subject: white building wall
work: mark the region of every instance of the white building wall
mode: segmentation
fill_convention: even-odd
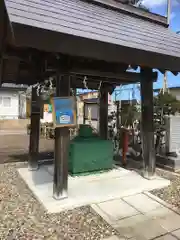
[[[0,91],[0,119],[18,119],[19,117],[19,96],[18,92],[8,90],[6,91]],[[10,99],[8,106],[3,106],[5,105],[3,99],[6,98]]]
[[[25,119],[26,117],[26,96],[23,92],[19,92],[19,118]]]
[[[170,93],[175,97],[176,97],[176,99],[180,101],[180,90],[178,87],[177,89],[173,88],[175,89],[170,89]]]

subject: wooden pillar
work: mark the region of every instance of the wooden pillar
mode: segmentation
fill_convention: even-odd
[[[117,135],[117,140],[119,140],[115,142],[118,142],[118,149],[122,148],[121,147],[120,135],[121,133],[121,102],[119,101],[115,102],[117,103],[116,114],[116,121]]]
[[[121,114],[120,116],[121,110],[121,102],[119,101],[115,102],[117,103],[116,107],[117,105],[116,110],[116,122],[117,130],[120,129],[121,119],[120,120]]]
[[[76,88],[71,88],[70,95],[71,96],[76,96],[77,95],[76,92]]]
[[[83,105],[83,124],[85,124],[86,123],[85,118],[85,114],[86,104],[84,100]]]
[[[108,90],[106,86],[106,85],[103,84],[100,91],[100,98],[99,115],[99,133],[101,138],[104,139],[108,139]]]
[[[7,37],[8,23],[8,19],[6,11],[4,4],[4,1],[0,1],[0,30],[1,28],[0,35],[0,87],[3,82],[4,78],[4,70],[5,72],[4,65],[3,54],[4,54],[7,43]]]
[[[40,108],[37,93],[37,88],[32,88],[31,107],[31,119],[30,126],[31,126],[30,131],[30,135],[29,154],[29,159],[28,163],[29,167],[29,170],[37,170],[38,168],[38,161],[39,145],[39,141],[40,123]]]
[[[143,165],[144,177],[149,178],[153,177],[153,176],[155,172],[156,161],[155,156],[154,135],[154,127],[153,120],[154,116],[153,111],[153,81],[151,78],[152,74],[152,70],[147,68],[143,68],[145,69],[141,69],[141,131],[142,143],[142,147]]]
[[[53,197],[57,200],[59,200],[67,197],[68,183],[68,165],[69,145],[70,138],[69,129],[66,127],[62,128],[56,128],[55,131],[55,149],[54,170],[54,174],[53,193]],[[56,89],[56,96],[59,97],[65,97],[70,95],[70,76],[68,75],[63,75],[61,76],[57,76]]]

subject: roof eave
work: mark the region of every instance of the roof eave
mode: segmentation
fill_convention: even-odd
[[[102,6],[106,8],[112,9],[124,13],[140,18],[144,20],[150,21],[168,28],[168,26],[167,17],[157,14],[145,11],[140,8],[130,5],[121,3],[114,0],[108,1],[110,0],[81,0],[84,1],[88,1],[88,2]]]

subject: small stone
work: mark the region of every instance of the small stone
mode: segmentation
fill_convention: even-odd
[[[163,189],[153,190],[151,193],[155,195],[170,204],[171,204],[179,209],[179,213],[180,211],[180,174],[175,173],[163,170],[164,169],[157,169],[157,171],[156,171],[158,175],[171,181],[171,185]]]

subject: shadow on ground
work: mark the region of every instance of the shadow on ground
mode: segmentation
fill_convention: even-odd
[[[0,164],[14,162],[23,162],[28,160],[29,137],[30,136],[24,135],[4,135],[0,136]],[[49,159],[53,158],[54,140],[52,140],[40,139],[39,144],[39,152],[38,159],[40,160]]]
[[[142,159],[138,158],[136,160],[129,157],[128,156],[125,162],[122,160],[122,156],[115,156],[114,159],[114,164],[117,166],[122,167],[128,170],[132,170],[137,172],[141,174],[143,167],[143,163]]]
[[[28,160],[28,153],[23,153],[25,154],[16,154],[10,155],[8,156],[9,160],[8,162],[23,162]],[[54,158],[54,154],[53,152],[43,151],[45,152],[40,152],[37,157],[39,161],[44,160],[49,160]]]

